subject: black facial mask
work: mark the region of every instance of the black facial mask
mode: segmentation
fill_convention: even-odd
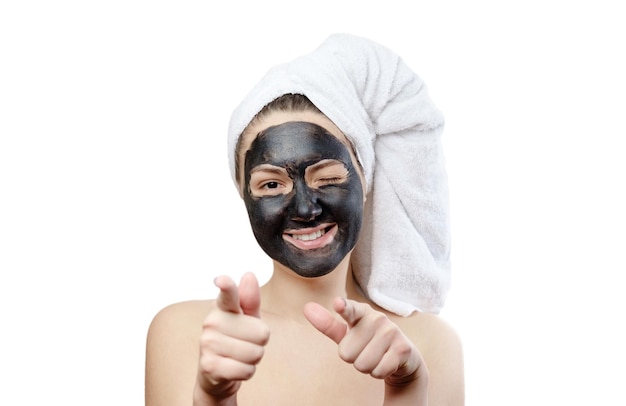
[[[265,129],[254,140],[245,155],[244,171],[245,175],[244,198],[253,232],[258,243],[270,257],[304,277],[318,277],[331,272],[355,246],[362,223],[363,209],[363,191],[360,177],[354,165],[347,147],[321,126],[307,122],[288,122]],[[261,165],[268,166],[282,171],[283,177],[290,186],[282,193],[274,195],[253,195],[250,184],[252,171]],[[312,182],[306,168],[316,168],[321,161],[340,163],[342,171],[348,174],[339,182],[323,180],[319,183]],[[271,182],[264,187],[275,187]],[[302,235],[304,229],[312,232]]]

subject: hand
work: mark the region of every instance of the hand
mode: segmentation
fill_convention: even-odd
[[[221,276],[215,279],[215,284],[220,290],[214,306],[204,321],[200,342],[200,357],[195,398],[210,399],[209,404],[223,404],[230,399],[234,399],[242,381],[252,377],[264,353],[264,347],[269,339],[269,327],[260,318],[260,288],[256,278],[251,272],[242,276],[239,287],[228,276]]]
[[[415,346],[404,334],[397,325],[390,320],[384,313],[376,311],[369,305],[351,300],[336,298],[332,306],[343,320],[334,317],[332,313],[317,303],[306,303],[304,310],[305,316],[314,327],[338,344],[339,357],[346,362],[351,363],[360,372],[369,374],[375,378],[384,379],[387,385],[397,388],[415,383],[420,379],[427,382],[427,374],[425,365],[419,352]]]

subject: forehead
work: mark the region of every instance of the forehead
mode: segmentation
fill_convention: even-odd
[[[237,167],[238,177],[237,182],[240,188],[240,194],[243,186],[244,168],[245,161],[244,157],[247,151],[249,151],[251,144],[259,133],[269,127],[292,121],[303,121],[313,123],[322,127],[337,138],[341,143],[347,147],[353,165],[356,169],[363,185],[366,184],[361,166],[357,158],[354,148],[348,139],[336,125],[329,119],[325,116],[319,113],[308,111],[293,112],[275,111],[267,114],[249,126],[241,137],[239,147],[237,152],[238,156],[238,169]]]
[[[345,136],[333,122],[323,115],[309,111],[297,112],[289,112],[277,111],[265,116],[247,129],[246,133],[242,135],[242,140],[240,153],[245,154],[250,148],[251,144],[259,133],[267,128],[288,122],[298,121],[314,123],[318,125],[337,138],[340,142],[346,146],[352,155],[352,148],[350,143]]]
[[[345,165],[350,165],[352,160],[347,147],[335,136],[331,134],[324,128],[316,124],[308,122],[288,122],[267,128],[254,139],[249,150],[246,154],[245,163],[247,171],[251,165],[253,166],[268,163],[281,166],[285,165],[289,166],[307,164],[324,159],[332,159],[343,161]]]

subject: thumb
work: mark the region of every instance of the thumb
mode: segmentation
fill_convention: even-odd
[[[339,344],[347,332],[348,328],[347,324],[339,320],[329,311],[318,303],[310,302],[304,306],[304,314],[308,321],[319,331],[324,334],[338,344]]]
[[[253,273],[249,272],[242,276],[239,287],[239,299],[241,308],[244,314],[253,316],[259,318],[260,316],[260,306],[261,302],[260,293],[260,289],[258,281],[256,277]]]

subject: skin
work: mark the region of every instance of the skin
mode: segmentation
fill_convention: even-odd
[[[363,191],[360,179],[347,147],[321,126],[306,122],[289,122],[267,128],[258,135],[245,155],[245,182],[243,195],[253,232],[261,248],[272,258],[303,277],[318,277],[331,272],[355,246],[361,226],[363,210]],[[322,234],[317,238],[312,237],[313,233]]]
[[[420,313],[402,317],[384,311],[361,295],[354,283],[349,253],[328,273],[315,277],[304,277],[275,259],[272,277],[261,287],[252,272],[245,274],[238,283],[226,276],[217,277],[214,281],[220,292],[215,300],[182,302],[167,307],[155,316],[148,334],[146,361],[146,405],[291,405],[295,402],[300,405],[338,404],[345,405],[462,405],[464,401],[463,366],[461,344],[454,330],[436,315]],[[291,121],[304,121],[320,125],[344,144],[348,145],[340,131],[326,117],[309,113],[275,113],[253,128],[244,143],[244,151],[249,150],[256,134],[269,127]],[[242,168],[241,195],[245,194],[246,169]],[[350,151],[352,167],[358,166]]]

